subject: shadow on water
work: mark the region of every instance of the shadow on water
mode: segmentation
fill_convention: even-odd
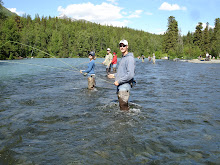
[[[1,65],[0,92],[0,164],[218,164],[220,160],[219,153],[220,142],[219,137],[220,133],[219,106],[220,93],[219,80],[219,72],[214,71],[213,67],[219,70],[220,66],[216,64],[207,65],[157,60],[155,65],[149,62],[136,61],[136,76],[137,84],[131,92],[130,103],[131,110],[127,112],[119,111],[115,88],[112,81],[105,76],[105,67],[98,63],[96,65],[97,79],[96,77],[97,88],[94,92],[87,89],[87,78],[75,72],[55,69],[34,67],[22,67],[18,64]],[[80,69],[86,68],[88,59],[63,59],[68,63]],[[66,68],[64,64],[55,63],[53,59],[37,59],[24,61]],[[102,58],[96,61],[101,62]]]

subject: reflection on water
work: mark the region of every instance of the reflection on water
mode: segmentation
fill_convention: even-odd
[[[61,59],[74,67],[74,71],[66,70],[71,68],[67,65],[55,59],[33,59],[31,60],[24,60],[20,62],[35,65],[30,65],[11,63],[0,63],[0,164],[218,164],[220,160],[220,142],[219,138],[220,132],[220,117],[219,110],[220,88],[219,84],[220,76],[220,64],[198,64],[157,60],[155,65],[149,62],[142,63],[141,61],[136,61],[136,76],[137,84],[131,92],[130,104],[131,110],[128,114],[119,110],[113,80],[108,80],[105,75],[105,67],[100,64],[104,59],[96,59],[97,91],[87,91],[87,79],[76,71],[87,67],[88,59]]]

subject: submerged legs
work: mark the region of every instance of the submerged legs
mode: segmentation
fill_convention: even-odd
[[[93,90],[94,89],[96,84],[95,81],[95,76],[94,75],[90,75],[92,76],[88,77],[88,89]]]
[[[128,111],[129,109],[128,104],[129,94],[130,96],[129,91],[119,91],[118,93],[118,97],[120,110],[123,110]]]
[[[113,67],[113,73],[116,73],[116,69],[117,68]]]

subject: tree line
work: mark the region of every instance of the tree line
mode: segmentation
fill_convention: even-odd
[[[201,22],[199,22],[195,29],[196,29],[194,33],[190,32],[185,36],[181,36],[180,30],[178,28],[178,23],[172,15],[168,19],[168,28],[165,34],[164,33],[163,48],[163,52],[168,54],[171,58],[182,58],[189,59],[196,58],[201,55],[201,56],[205,57],[205,54],[208,53],[212,55],[212,56],[219,57],[220,55],[220,18],[216,18],[215,21],[215,26],[213,29],[209,27],[209,23],[207,22],[204,30]]]
[[[0,59],[11,59],[21,57],[30,57],[47,58],[51,57],[50,55],[61,58],[83,57],[87,57],[89,51],[95,51],[98,57],[104,57],[106,54],[106,49],[109,47],[113,51],[119,54],[118,42],[122,39],[126,39],[129,43],[129,51],[133,52],[136,57],[141,55],[150,56],[155,53],[156,57],[160,58],[164,56],[170,56],[170,58],[182,57],[187,58],[195,58],[208,52],[215,56],[219,55],[220,51],[220,25],[219,18],[215,20],[215,28],[213,29],[209,28],[207,22],[207,27],[202,31],[201,22],[196,28],[195,34],[189,32],[186,36],[182,36],[178,28],[178,23],[172,15],[168,19],[168,30],[162,35],[158,35],[125,27],[121,27],[105,26],[83,20],[74,21],[69,18],[47,17],[40,17],[36,14],[33,20],[30,15],[24,15],[21,17],[17,15],[12,15],[8,16],[1,12],[0,13]],[[0,7],[3,8],[2,1],[0,0]]]
[[[104,57],[106,54],[106,50],[108,47],[119,55],[119,41],[122,39],[127,39],[129,43],[129,51],[133,52],[137,56],[144,54],[149,55],[162,50],[161,44],[162,40],[161,36],[148,33],[143,31],[135,30],[125,27],[122,28],[110,26],[103,26],[99,24],[88,22],[83,20],[73,21],[68,18],[59,19],[58,17],[40,17],[37,14],[33,20],[30,15],[25,15],[21,17],[16,15],[17,16],[11,16],[1,20],[0,27],[0,46],[3,45],[0,50],[0,59],[7,59],[21,56],[22,57],[30,57],[49,58],[49,53],[53,56],[61,58],[74,57],[87,57],[89,51],[95,51],[98,57]],[[43,51],[38,51],[25,45],[29,45]],[[23,45],[12,42],[7,41],[15,41],[23,44]],[[47,52],[48,54],[42,53]]]

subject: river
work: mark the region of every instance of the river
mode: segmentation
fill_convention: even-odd
[[[116,89],[112,81],[106,77],[105,68],[101,63],[104,59],[98,58],[96,62],[96,82],[97,88],[94,92],[87,89],[87,78],[77,71],[87,68],[88,58],[62,59],[50,58],[52,59],[35,59],[4,61],[0,61],[0,164],[21,164],[27,165],[36,164],[41,165],[50,164],[59,165],[110,164],[130,165],[139,164],[219,164],[220,160],[220,64],[198,64],[183,62],[176,62],[165,60],[157,60],[155,65],[148,61],[136,60],[136,73],[135,77],[137,84],[131,91],[129,102],[131,108],[129,112],[123,112],[119,110],[116,93]]]

